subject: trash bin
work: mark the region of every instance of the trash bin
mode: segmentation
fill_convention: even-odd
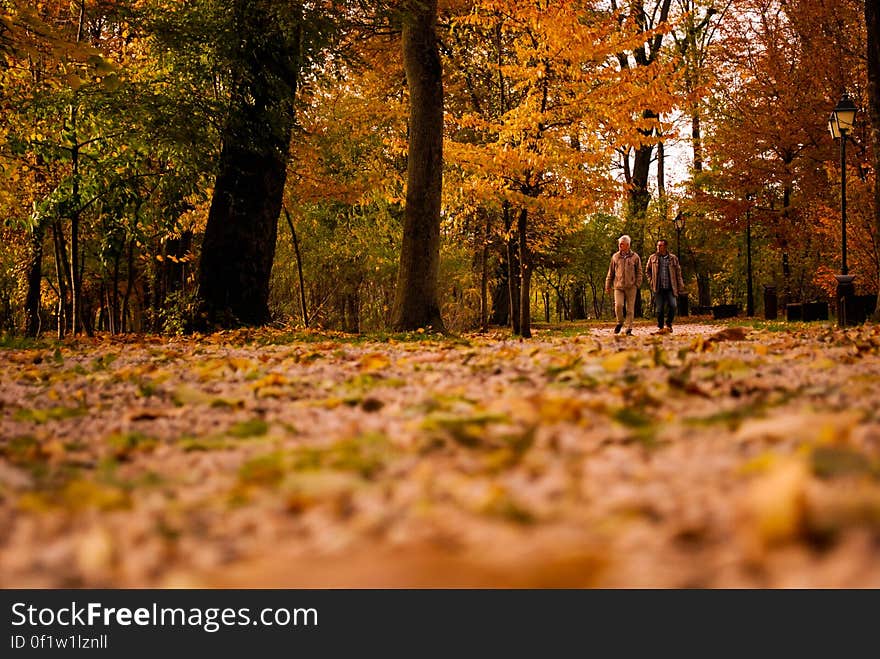
[[[821,301],[816,301],[814,302],[805,302],[802,306],[802,320],[806,322],[815,321],[825,321],[829,320],[829,306],[827,302]]]
[[[722,304],[720,305],[713,305],[712,310],[713,318],[717,320],[736,317],[739,313],[738,305],[730,304]]]
[[[764,285],[764,314],[765,320],[776,320],[778,316],[778,312],[777,289],[775,285]]]
[[[689,316],[689,304],[688,293],[682,293],[678,295],[677,302],[677,315],[681,317]]]

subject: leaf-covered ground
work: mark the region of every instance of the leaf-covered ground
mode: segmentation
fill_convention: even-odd
[[[687,587],[880,586],[880,330],[871,325],[842,332],[829,326],[757,329],[716,325],[680,325],[674,335],[653,336],[645,325],[632,337],[614,337],[607,325],[541,329],[530,342],[499,334],[440,339],[418,335],[368,340],[342,335],[241,331],[187,339],[87,339],[0,350],[0,587],[279,586],[524,586]]]

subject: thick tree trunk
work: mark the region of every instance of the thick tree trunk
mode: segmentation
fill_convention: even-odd
[[[410,100],[407,190],[402,247],[391,324],[396,331],[403,331],[429,327],[437,331],[445,332],[440,310],[438,291],[440,236],[440,213],[442,180],[443,106],[442,70],[436,31],[437,0],[407,0],[403,3],[402,26],[402,44],[404,65]]]
[[[643,221],[651,198],[648,182],[653,149],[653,145],[643,145],[636,149],[631,174],[631,184],[628,192],[626,218],[628,231],[633,231],[632,226]],[[646,111],[645,116],[656,115]]]
[[[237,20],[241,72],[237,88],[233,90],[232,107],[224,132],[218,171],[203,244],[199,273],[199,291],[207,323],[228,326],[239,324],[265,324],[269,319],[268,303],[270,276],[277,240],[277,225],[287,173],[289,146],[294,117],[293,102],[295,97],[300,59],[301,26],[294,36],[286,34],[280,28],[270,0],[236,0],[232,8]]]
[[[26,314],[26,335],[30,337],[36,337],[40,330],[41,320],[40,316],[41,306],[41,288],[44,227],[38,224],[32,231],[27,277],[27,290],[25,306]]]

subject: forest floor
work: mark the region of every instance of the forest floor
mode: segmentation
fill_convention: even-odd
[[[869,325],[842,331],[830,325],[680,323],[674,335],[652,336],[650,324],[639,324],[633,337],[613,336],[610,323],[537,326],[533,340],[519,341],[502,332],[446,338],[421,335],[366,337],[326,333],[242,330],[197,337],[86,338],[28,344],[7,340],[0,353],[0,587],[383,587],[445,586],[506,587],[880,587],[880,327]]]

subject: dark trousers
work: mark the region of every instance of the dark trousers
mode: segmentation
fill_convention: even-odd
[[[676,297],[671,289],[659,289],[656,293],[655,300],[658,322],[658,327],[662,328],[664,325],[664,312],[666,317],[666,325],[671,327],[674,319],[677,308],[677,302]]]

